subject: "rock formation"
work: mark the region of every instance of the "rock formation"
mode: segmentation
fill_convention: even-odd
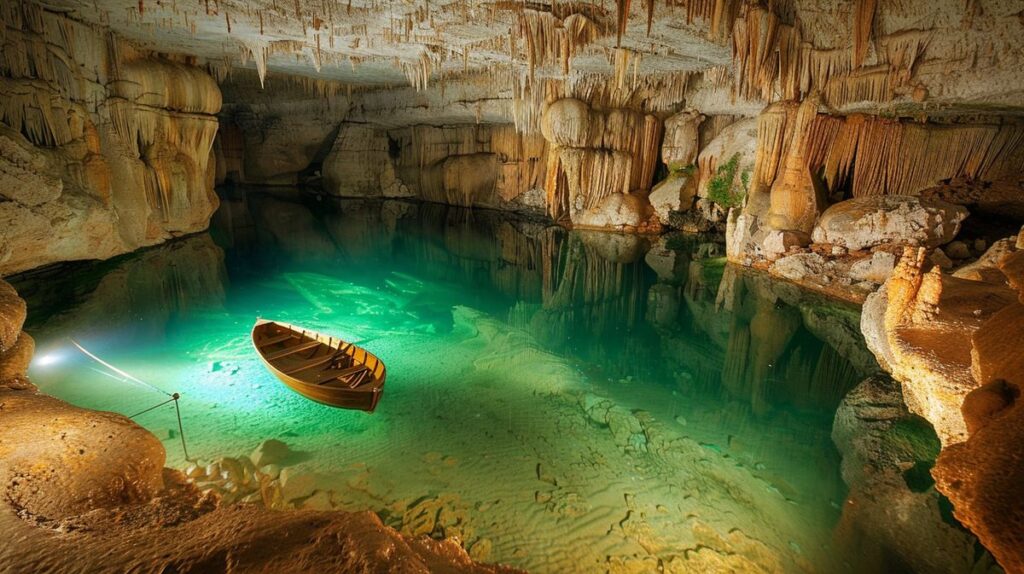
[[[908,408],[931,422],[944,446],[933,472],[939,490],[952,499],[955,515],[976,534],[1009,572],[1023,567],[1019,532],[1024,508],[1016,499],[1006,498],[1014,481],[1020,480],[1022,469],[1014,437],[1020,434],[1019,399],[1024,364],[1017,343],[1024,335],[1024,292],[1019,281],[1022,253],[1017,247],[1019,235],[1001,242],[964,278],[943,273],[937,265],[926,271],[925,248],[907,248],[890,278],[865,304],[861,325],[868,344],[882,365],[901,383]]]
[[[216,114],[222,104],[216,81],[183,58],[163,58],[135,49],[132,45],[63,14],[47,11],[32,3],[10,4],[2,12],[4,62],[0,67],[2,99],[0,139],[0,276],[59,261],[109,257],[205,228],[218,200],[213,193],[213,164],[210,153],[217,130]]]
[[[73,260],[106,259],[205,229],[219,202],[214,185],[300,186],[320,197],[417,200],[372,215],[374,225],[395,226],[409,213],[448,222],[431,203],[529,213],[582,231],[571,238],[575,252],[601,254],[613,286],[632,281],[611,264],[639,260],[655,234],[671,229],[725,232],[727,260],[864,306],[862,331],[877,359],[901,385],[908,409],[933,425],[945,450],[935,472],[960,514],[1009,569],[1021,564],[1010,529],[991,520],[996,504],[983,493],[1006,488],[994,469],[964,479],[967,465],[1007,464],[1013,453],[991,446],[1013,436],[1021,362],[1012,337],[1021,326],[1022,240],[1003,237],[1024,218],[1024,11],[1017,0],[935,1],[927,6],[890,0],[844,2],[700,0],[595,3],[487,3],[255,1],[31,0],[0,5],[0,277]],[[760,347],[722,383],[762,408],[762,391],[744,385],[764,376],[804,314],[825,322],[822,315],[754,303],[740,308],[742,324],[725,348]],[[353,250],[380,247],[380,232],[357,233],[338,221],[314,234],[310,212],[272,199],[257,199],[250,219],[299,259],[333,255],[339,243]],[[684,266],[698,285],[706,266],[654,254],[661,283],[648,294],[628,293],[629,304],[651,301],[650,323],[665,329],[689,301],[674,282]],[[0,286],[0,313],[15,318],[0,326],[0,378],[21,389],[34,340],[19,332],[25,309]],[[522,257],[520,232],[510,227],[497,239],[479,230],[438,232],[446,247],[481,261]],[[560,280],[543,279],[554,308],[572,298],[583,260],[567,261]],[[152,498],[156,465],[138,469],[139,500]],[[97,501],[123,495],[98,487]],[[61,409],[42,399],[28,410]],[[600,235],[598,231],[621,231],[638,236]],[[102,420],[130,436],[119,421]]]

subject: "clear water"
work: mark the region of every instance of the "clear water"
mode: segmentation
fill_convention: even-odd
[[[78,405],[132,415],[165,399],[162,394],[128,382],[77,352],[68,341],[71,337],[110,363],[164,390],[180,392],[190,454],[204,460],[247,453],[266,438],[279,438],[303,454],[297,468],[314,473],[341,509],[371,509],[405,532],[458,535],[474,556],[542,572],[651,571],[832,571],[845,560],[834,541],[845,493],[830,432],[838,400],[874,366],[857,333],[857,310],[813,300],[793,287],[724,266],[719,244],[694,237],[675,236],[652,247],[636,237],[566,231],[486,212],[393,202],[304,203],[298,199],[254,195],[225,200],[209,232],[124,258],[19,280],[17,286],[30,302],[29,332],[37,338],[37,355],[30,374],[42,390]],[[252,350],[248,332],[257,316],[281,319],[359,342],[386,361],[389,375],[380,407],[373,415],[320,406],[289,391],[264,369]],[[135,419],[165,440],[169,466],[185,466],[173,408],[165,405]]]

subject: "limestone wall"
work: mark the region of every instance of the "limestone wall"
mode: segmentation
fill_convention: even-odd
[[[381,124],[342,123],[335,143],[323,164],[324,188],[328,193],[343,197],[414,197],[430,202],[469,207],[481,207],[542,213],[545,205],[542,188],[543,172],[548,150],[543,137],[516,133],[514,126],[506,124],[490,125],[463,124],[447,126],[418,125],[389,130]]]
[[[221,108],[221,93],[213,79],[184,59],[171,60],[150,55],[98,29],[28,3],[6,3],[0,13],[0,44],[0,244],[0,276],[60,261],[106,258],[205,228],[218,202],[213,192],[213,163],[210,152],[217,128],[216,112]]]

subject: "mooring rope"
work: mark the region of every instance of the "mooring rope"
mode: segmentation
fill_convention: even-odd
[[[122,379],[114,379],[124,382],[134,382],[147,388],[161,393],[171,398],[169,399],[132,415],[127,417],[131,419],[154,410],[167,404],[173,402],[175,407],[180,439],[185,457],[188,462],[194,460],[189,456],[185,439],[184,434],[179,402],[180,396],[179,392],[169,393],[160,389],[153,385],[139,379],[101,359],[97,356],[86,349],[74,339],[69,339],[71,343],[87,356],[126,378]],[[97,370],[97,372],[110,376],[109,374]]]
[[[82,352],[99,363],[107,367],[117,373],[123,376],[130,381],[140,384],[150,389],[168,396],[173,396],[172,393],[169,393],[135,377],[126,372],[119,369],[101,359],[86,349],[76,341],[70,338],[70,342]]]

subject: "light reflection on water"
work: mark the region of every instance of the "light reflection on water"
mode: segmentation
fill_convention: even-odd
[[[831,571],[843,560],[832,546],[845,492],[830,435],[834,410],[845,393],[875,367],[857,332],[857,310],[811,298],[794,287],[724,266],[719,243],[677,235],[652,246],[646,238],[566,231],[541,224],[433,205],[348,201],[335,206],[253,195],[244,200],[225,200],[209,233],[109,262],[24,281],[17,285],[30,304],[30,330],[40,349],[30,375],[44,391],[79,405],[130,414],[162,401],[161,395],[117,379],[67,346],[70,336],[115,365],[167,391],[180,391],[190,451],[204,458],[247,453],[265,438],[280,438],[306,455],[302,467],[317,474],[344,508],[375,508],[388,523],[414,531],[426,498],[447,510],[453,530],[481,557],[544,572],[748,568],[756,565],[769,571]],[[254,356],[248,334],[256,316],[277,318],[362,342],[388,364],[389,377],[380,407],[374,415],[326,408],[296,396],[270,376]],[[137,419],[165,441],[170,465],[184,465],[172,409],[160,409]]]

